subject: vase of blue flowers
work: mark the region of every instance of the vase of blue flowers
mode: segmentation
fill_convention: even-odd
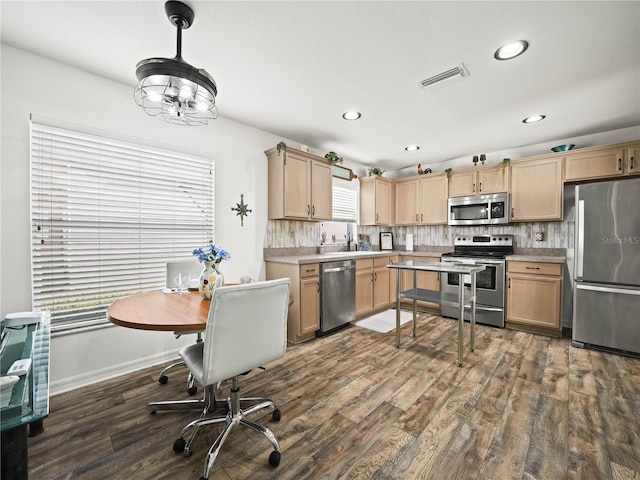
[[[210,244],[204,247],[198,248],[193,251],[193,255],[197,257],[200,262],[204,264],[204,268],[200,276],[198,289],[204,299],[211,300],[215,289],[224,285],[224,277],[220,269],[220,263],[224,260],[230,259],[230,253],[220,247],[213,244]]]

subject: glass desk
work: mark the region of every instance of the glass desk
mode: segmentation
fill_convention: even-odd
[[[0,350],[0,375],[5,376],[15,360],[31,358],[31,366],[25,374],[19,376],[19,380],[12,388],[7,405],[0,408],[0,422],[2,439],[2,478],[27,478],[27,431],[29,427],[29,435],[33,436],[43,432],[42,421],[49,413],[49,369],[50,323],[48,314],[43,312],[40,323],[14,327],[2,327]]]

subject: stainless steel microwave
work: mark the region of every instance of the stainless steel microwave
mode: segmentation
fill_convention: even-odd
[[[448,225],[457,226],[496,225],[504,225],[510,223],[510,216],[509,193],[499,193],[495,194],[448,198]]]

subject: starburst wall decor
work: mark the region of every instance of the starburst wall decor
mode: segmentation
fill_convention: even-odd
[[[241,226],[243,226],[243,220],[245,216],[248,216],[248,213],[253,211],[252,210],[247,208],[249,206],[248,205],[244,203],[243,196],[243,194],[241,194],[241,202],[236,204],[237,205],[235,208],[231,206],[231,210],[237,212],[236,215],[241,217]]]

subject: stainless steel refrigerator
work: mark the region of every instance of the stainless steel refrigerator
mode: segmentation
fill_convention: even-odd
[[[627,354],[640,355],[640,178],[635,178],[582,185],[576,186],[575,273],[572,340],[575,346],[596,347],[615,350]]]

